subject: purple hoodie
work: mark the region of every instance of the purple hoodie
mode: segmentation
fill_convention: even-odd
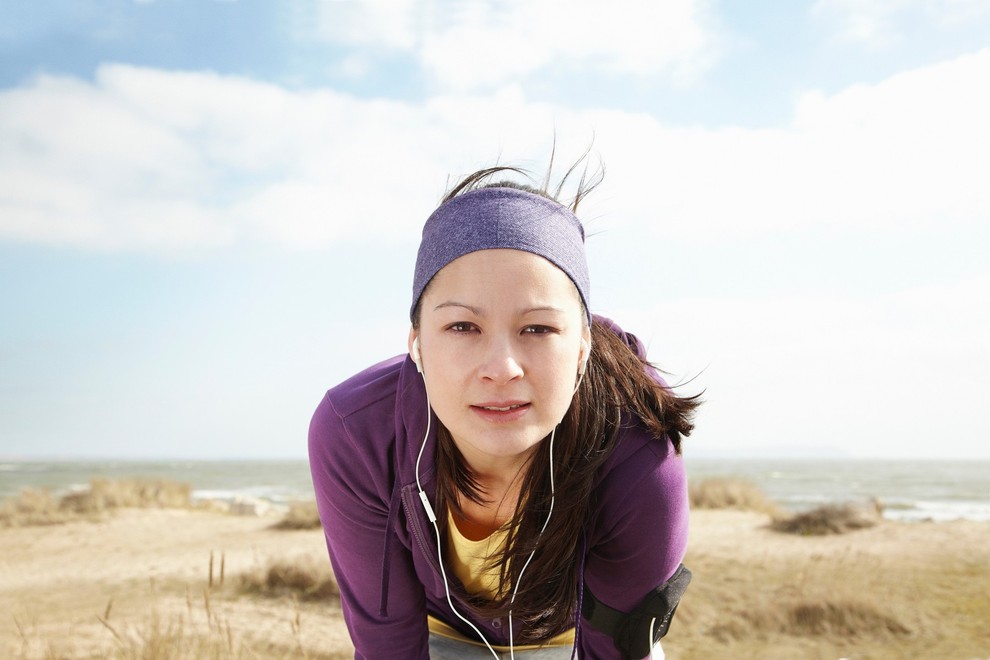
[[[316,410],[309,430],[310,461],[316,496],[332,565],[340,588],[342,609],[355,649],[355,658],[429,658],[427,613],[444,621],[472,639],[477,636],[450,611],[439,569],[436,539],[417,492],[415,465],[426,428],[427,405],[423,381],[410,358],[404,354],[373,366],[329,390]],[[583,580],[599,600],[615,609],[630,612],[651,590],[667,581],[681,562],[687,545],[688,503],[684,465],[669,441],[658,441],[638,426],[621,430],[614,449],[602,467],[596,487],[599,505],[592,513],[585,530],[586,546]],[[466,602],[463,586],[447,569],[451,595],[459,612],[471,619],[492,645],[509,645],[505,620],[477,619]],[[612,639],[577,617],[579,657],[591,659],[622,658]],[[420,481],[431,502],[435,504],[435,418],[420,465]],[[646,354],[640,341],[605,319],[595,317],[607,324],[641,356]]]

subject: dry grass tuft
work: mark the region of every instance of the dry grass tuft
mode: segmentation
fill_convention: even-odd
[[[48,489],[24,488],[19,496],[0,502],[0,528],[58,524],[76,520],[90,520],[97,519],[104,514],[118,508],[188,508],[192,506],[190,485],[183,483],[158,479],[132,479],[112,480],[93,478],[87,490],[67,494],[58,499],[54,498]]]
[[[165,619],[156,610],[144,621],[136,625],[116,627],[103,617],[96,617],[112,636],[115,646],[109,657],[122,660],[164,660],[184,658],[204,658],[221,659],[246,657],[250,649],[233,634],[230,624],[220,616],[207,612],[206,624],[197,624],[181,615]],[[256,657],[256,653],[250,653],[251,657]]]
[[[722,643],[751,639],[769,639],[771,635],[780,634],[794,637],[839,639],[868,638],[879,640],[908,635],[912,632],[897,619],[866,603],[851,601],[815,601],[789,602],[781,601],[756,610],[747,611],[735,616],[730,616],[709,630],[710,636]]]
[[[281,521],[273,525],[273,529],[290,530],[303,530],[321,528],[321,522],[315,501],[310,501],[306,502],[295,502],[290,504],[288,511]]]
[[[60,500],[60,508],[79,514],[88,514],[99,513],[118,508],[191,508],[190,484],[158,479],[132,479],[110,480],[99,478],[93,478],[88,490],[66,495]]]
[[[63,523],[72,518],[71,514],[60,510],[58,500],[54,499],[49,490],[45,489],[24,488],[18,497],[5,500],[0,503],[0,528],[46,525]]]
[[[690,507],[698,509],[732,509],[775,514],[778,510],[775,504],[769,500],[757,486],[745,480],[719,477],[713,477],[689,484]]]
[[[840,505],[825,505],[809,511],[774,520],[771,524],[771,528],[777,531],[806,536],[819,536],[833,534],[840,534],[855,530],[873,527],[881,520],[881,510],[879,506],[867,507],[845,504]]]
[[[799,636],[834,636],[839,638],[862,637],[866,636],[883,637],[909,634],[910,630],[900,622],[869,605],[853,602],[815,602],[793,605],[788,613],[787,625],[782,632]]]
[[[241,591],[245,593],[276,597],[289,595],[306,600],[321,600],[339,598],[339,590],[328,561],[302,557],[291,560],[275,560],[265,568],[244,574],[240,578]]]

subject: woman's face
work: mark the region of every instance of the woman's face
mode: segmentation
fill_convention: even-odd
[[[590,337],[578,293],[570,278],[545,258],[519,250],[497,249],[472,252],[453,261],[436,274],[421,299],[419,329],[410,331],[409,343],[419,336],[421,362],[431,405],[471,468],[482,476],[502,469],[517,468],[535,446],[560,422],[571,403],[580,363]]]

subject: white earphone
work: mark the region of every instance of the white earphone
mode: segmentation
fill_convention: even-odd
[[[410,353],[411,357],[417,368],[418,373],[422,374],[423,370],[421,362],[421,357],[419,345],[419,340],[418,335],[413,341]]]

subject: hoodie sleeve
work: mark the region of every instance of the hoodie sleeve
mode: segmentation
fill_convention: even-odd
[[[621,612],[631,612],[650,592],[670,579],[681,562],[686,549],[689,517],[686,475],[682,458],[676,455],[671,444],[648,439],[641,429],[630,429],[625,441],[638,442],[639,448],[609,472],[602,484],[602,504],[594,530],[589,536],[589,545],[584,576],[586,584],[600,601]],[[586,620],[581,625],[581,657],[605,660],[623,657],[609,636],[591,627]]]
[[[391,475],[373,460],[366,448],[375,438],[359,437],[335,409],[330,395],[323,399],[313,416],[309,431],[310,463],[317,502],[332,565],[339,588],[343,613],[358,659],[393,658],[398,657],[429,660],[428,632],[424,591],[416,576],[409,550],[400,543],[388,543],[396,503],[392,496]]]

